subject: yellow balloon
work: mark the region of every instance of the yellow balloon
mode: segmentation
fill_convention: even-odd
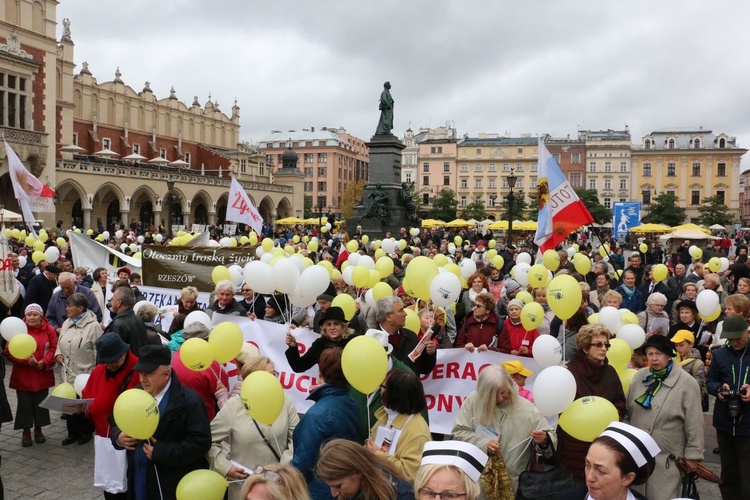
[[[33,355],[37,348],[35,339],[27,333],[21,333],[12,337],[8,344],[9,351],[12,356],[18,359],[24,360]]]
[[[611,346],[607,352],[607,356],[610,365],[614,367],[617,372],[624,370],[630,363],[633,351],[628,344],[623,339],[614,338],[610,340]]]
[[[460,235],[459,237],[458,235],[454,237],[454,242],[456,246],[461,246],[463,240]]]
[[[35,237],[32,235],[27,235],[24,241],[27,247],[33,247],[36,241],[37,241]]]
[[[335,279],[342,275],[341,274],[341,273],[338,269],[334,268],[333,269],[330,274],[332,279]]]
[[[502,256],[500,255],[496,255],[492,260],[492,266],[496,268],[497,269],[502,270],[502,269],[504,265],[504,260]]]
[[[302,240],[304,243],[308,243],[310,241],[310,237],[306,235],[305,234],[302,238]]]
[[[447,263],[448,265],[448,258],[443,254],[436,254],[433,258],[433,260],[438,267],[444,267]]]
[[[622,269],[616,269],[614,275],[615,273],[616,278],[618,279],[622,277],[623,271]]]
[[[176,495],[176,500],[222,500],[228,485],[227,480],[218,473],[214,471],[206,469],[198,469],[189,473],[182,477],[177,486]]]
[[[374,259],[375,257],[376,261],[385,256],[386,256],[386,252],[382,248],[378,248],[375,252],[374,255]]]
[[[531,294],[525,290],[522,290],[516,294],[515,298],[519,300],[525,304],[529,304],[534,302],[534,300]]]
[[[357,288],[362,288],[366,286],[369,278],[369,269],[362,265],[356,265],[352,272],[352,281]]]
[[[346,244],[346,248],[349,253],[354,253],[358,251],[358,241],[356,240],[351,240]]]
[[[295,250],[293,246],[289,245],[285,245],[283,251],[289,255],[293,255],[295,252]]]
[[[697,259],[701,259],[703,252],[699,247],[695,246],[691,246],[689,252],[692,258]]]
[[[574,252],[578,252],[580,249],[578,244],[576,243],[572,244],[571,247],[576,251]]]
[[[89,236],[93,235],[93,231],[92,229],[88,229],[86,232],[86,235]]]
[[[452,262],[447,264],[444,267],[445,270],[452,273],[458,277],[459,278],[461,278],[461,271],[458,265]]]
[[[81,232],[82,232],[80,228],[76,228],[75,230],[74,228],[74,232],[77,234],[81,234]]]
[[[618,372],[618,374],[623,387],[623,391],[626,395],[637,372],[637,370],[630,368],[628,368]]]
[[[281,248],[277,247],[272,250],[272,254],[276,256],[282,257],[286,257],[287,255],[285,251]]]
[[[538,328],[542,323],[544,319],[544,311],[542,305],[532,301],[531,303],[525,304],[521,312],[521,323],[525,330],[529,331]]]
[[[405,328],[414,332],[418,333],[420,330],[421,323],[417,313],[411,308],[406,308],[405,311],[406,313]]]
[[[337,307],[341,308],[347,321],[349,321],[353,318],[356,311],[356,305],[354,299],[350,295],[346,293],[342,293],[337,295],[333,300],[331,304],[332,307]]]
[[[576,279],[569,275],[560,275],[552,279],[548,286],[546,295],[548,303],[551,310],[562,320],[566,320],[573,316],[580,307],[582,303],[582,291]]]
[[[250,374],[243,382],[241,388],[240,396],[243,406],[251,417],[264,424],[271,426],[276,420],[282,411],[284,404],[284,393],[280,381],[272,374],[265,371],[257,371]]]
[[[488,241],[488,248],[493,249],[496,247],[497,241],[494,239],[492,239]]]
[[[646,253],[648,250],[648,245],[645,243],[641,243],[639,246],[639,251],[642,253]]]
[[[429,300],[430,294],[430,285],[433,279],[438,273],[438,268],[433,259],[423,256],[418,256],[409,262],[406,268],[405,276],[409,281],[411,287],[419,298],[425,300]]]
[[[560,262],[560,258],[558,253],[553,249],[548,249],[543,253],[542,258],[543,263],[546,268],[553,272],[554,272],[558,269]]]
[[[343,271],[348,267],[350,266],[350,262],[349,264],[348,260],[346,260],[342,262],[341,267],[341,271]]]
[[[588,324],[597,324],[599,315],[598,313],[592,313],[587,319]]]
[[[544,265],[540,264],[537,264],[530,267],[527,274],[529,283],[532,288],[539,288],[544,286],[549,278],[548,271]]]
[[[298,235],[294,235],[292,238],[293,243],[295,243],[296,244],[300,242],[300,236]]]
[[[141,389],[129,389],[120,394],[115,403],[113,410],[113,416],[116,424],[125,434],[133,438],[141,440],[151,439],[159,423],[159,412],[158,405],[153,396]]]
[[[46,243],[49,239],[49,235],[48,234],[45,230],[41,230],[39,233],[39,240]]]
[[[213,327],[209,336],[208,343],[213,355],[214,359],[220,363],[226,363],[235,358],[240,352],[244,342],[243,334],[239,326],[230,322],[223,322]]]
[[[381,278],[385,278],[393,274],[394,268],[394,263],[392,259],[388,256],[384,256],[377,259],[375,266],[375,268],[378,272]]]
[[[609,245],[605,244],[599,247],[599,252],[602,257],[607,257],[610,253],[610,249]],[[575,250],[578,251],[578,249]]]
[[[401,251],[405,249],[407,245],[407,241],[404,239],[397,241],[397,245]]]
[[[387,283],[383,282],[378,282],[372,289],[372,296],[376,301],[380,299],[388,296],[393,295],[393,291],[391,287]]]
[[[45,253],[42,251],[34,251],[32,254],[32,260],[35,264],[39,264],[39,262],[48,260],[47,259]]]
[[[271,251],[271,250],[274,246],[273,240],[269,238],[264,238],[262,241],[261,245],[264,251],[267,252]]]
[[[57,247],[58,246],[62,246],[66,245],[67,242],[66,241],[63,237],[58,237],[56,240]]]
[[[328,230],[329,229],[325,226],[321,226],[320,228],[320,232],[322,233],[326,233]]]
[[[591,442],[599,436],[611,422],[619,420],[619,415],[617,410],[611,402],[602,397],[586,396],[573,401],[569,407],[563,411],[559,418],[558,423],[565,431],[573,437],[585,442]]]
[[[258,242],[258,237],[256,233],[253,232],[249,235],[248,240],[250,245],[252,246],[256,246]]]
[[[584,276],[590,272],[591,268],[591,260],[585,255],[580,253],[574,254],[573,263],[575,268],[577,272]]]
[[[716,257],[713,257],[708,261],[707,266],[711,271],[711,272],[716,273],[721,267],[721,262],[720,258]]]
[[[709,322],[715,321],[719,316],[721,313],[721,306],[719,306],[712,314],[704,316],[705,315],[698,314],[704,321]]]
[[[22,232],[16,228],[11,231],[11,233],[13,238],[17,240],[23,239],[22,238]]]
[[[639,324],[638,318],[636,314],[629,310],[625,309],[620,309],[621,315],[621,322],[623,325],[628,324]]]
[[[656,264],[652,269],[653,279],[658,282],[662,281],[667,279],[668,273],[668,269],[666,265],[662,264]]]
[[[213,283],[217,283],[222,280],[230,280],[230,273],[227,267],[219,265],[214,267],[211,274],[212,279]]]
[[[381,281],[381,277],[380,273],[376,270],[374,269],[370,269],[368,270],[369,274],[367,285],[368,288],[372,288],[378,283]]]
[[[372,248],[376,250],[380,248],[381,246],[381,241],[379,240],[375,240],[371,245]]]
[[[493,258],[497,255],[497,250],[493,249],[492,250],[488,250],[486,254],[486,259],[491,262]]]
[[[243,236],[240,237],[240,244],[244,245],[243,246],[248,244],[249,243],[249,239],[248,237],[243,235]]]
[[[131,256],[135,259],[141,260],[142,258],[142,252],[137,252],[135,253]]]
[[[331,273],[333,268],[333,264],[329,261],[325,260],[323,260],[318,264],[321,266],[325,268],[329,273],[330,274]]]
[[[207,341],[199,338],[192,338],[185,341],[180,348],[179,355],[181,362],[190,370],[198,372],[209,369],[212,364],[214,359],[212,351]]]
[[[45,249],[46,248],[44,242],[37,240],[33,243],[33,248],[35,251],[39,251],[43,252]]]
[[[385,349],[378,341],[371,337],[361,335],[351,339],[343,350],[341,363],[344,374],[350,385],[363,394],[369,394],[378,389],[385,378],[388,368],[388,361]]]
[[[317,252],[318,250],[318,242],[314,240],[312,240],[308,242],[307,247],[310,252]]]
[[[58,397],[69,399],[76,399],[77,395],[75,389],[73,385],[67,382],[63,382],[57,386],[51,391],[51,395]]]
[[[369,236],[367,235],[363,235],[361,239],[361,241],[365,244],[367,244],[369,241]]]

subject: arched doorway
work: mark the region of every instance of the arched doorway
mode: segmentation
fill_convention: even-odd
[[[226,222],[226,211],[227,207],[226,205],[222,205],[218,207],[217,212],[217,223],[218,223],[222,224]]]
[[[139,213],[139,220],[142,228],[148,228],[155,223],[154,222],[153,207],[151,201],[147,201],[140,204]]]
[[[109,204],[107,208],[106,217],[106,226],[111,229],[119,227],[119,223],[121,222],[120,204],[118,199],[113,199]]]
[[[78,198],[73,204],[71,210],[71,221],[72,225],[79,228],[83,228],[83,212],[81,202]],[[88,227],[83,229],[89,229]]]
[[[205,205],[201,203],[195,207],[195,210],[193,219],[195,224],[203,225],[208,223],[208,213],[207,209]]]

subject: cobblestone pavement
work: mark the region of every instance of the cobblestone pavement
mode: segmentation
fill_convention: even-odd
[[[27,448],[21,447],[21,431],[13,430],[13,422],[5,423],[0,434],[0,454],[2,458],[0,469],[5,490],[5,498],[9,500],[34,498],[43,499],[65,499],[86,500],[103,498],[101,491],[93,487],[94,446],[93,440],[81,447],[76,443],[63,447],[60,442],[67,434],[65,424],[56,412],[51,412],[52,424],[43,429],[48,442]],[[710,412],[704,415],[705,420],[706,442],[705,465],[720,474],[719,457],[711,451],[717,445]],[[702,500],[719,500],[721,496],[717,485],[699,481],[699,489]],[[12,410],[15,416],[16,398],[15,391],[7,388],[8,373],[4,382]]]

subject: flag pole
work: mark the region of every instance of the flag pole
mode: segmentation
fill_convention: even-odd
[[[600,229],[592,225],[592,229],[596,237],[599,242],[599,246],[601,247],[605,244],[602,241],[599,230]],[[609,262],[612,266],[616,274],[617,274],[618,269],[616,263],[609,258],[609,252],[607,256]],[[622,283],[622,275],[624,271],[624,265],[623,268],[619,270],[623,272],[621,272],[618,278],[618,283]],[[611,246],[610,249],[611,251]]]

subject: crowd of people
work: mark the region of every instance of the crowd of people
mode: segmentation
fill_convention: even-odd
[[[205,312],[289,325],[285,354],[290,370],[300,373],[317,366],[319,383],[310,390],[311,408],[301,416],[287,395],[279,417],[269,426],[249,416],[240,399],[240,384],[255,371],[277,372],[262,348],[245,344],[237,357],[238,381],[232,386],[225,367],[216,362],[203,372],[191,371],[181,360],[181,346],[190,338],[208,339],[212,331],[200,322],[185,324],[186,315],[199,310],[197,289],[185,287],[167,330],[161,329],[159,310],[142,300],[139,275],[125,266],[109,277],[107,270],[76,267],[68,247],[61,245],[59,261],[32,263],[24,241],[11,240],[11,258],[23,296],[3,312],[23,319],[38,348],[28,359],[15,359],[5,346],[5,355],[12,366],[9,387],[18,393],[14,428],[22,431],[22,446],[46,443],[43,428],[50,424],[50,412],[38,406],[55,384],[55,368],[69,383],[82,373],[90,376],[80,396],[95,399],[85,413],[65,415],[68,434],[61,445],[97,443],[97,477],[119,473],[98,459],[101,450],[126,453],[128,481],[104,491],[105,498],[175,498],[178,482],[190,471],[209,468],[227,479],[229,499],[390,498],[512,498],[530,461],[557,456],[571,473],[576,487],[559,498],[625,499],[630,498],[669,499],[679,495],[684,474],[674,461],[684,458],[693,469],[704,459],[703,414],[711,397],[716,399],[714,413],[725,498],[750,498],[750,478],[741,473],[750,449],[750,369],[747,320],[750,316],[750,271],[744,239],[728,247],[708,245],[701,258],[690,257],[686,241],[669,256],[655,241],[646,251],[628,251],[609,239],[594,247],[588,239],[571,239],[576,246],[558,248],[558,274],[570,274],[580,283],[583,299],[575,314],[563,320],[550,311],[545,288],[525,286],[510,276],[520,253],[536,254],[537,248],[528,240],[512,245],[489,233],[468,229],[457,234],[425,229],[415,234],[405,229],[393,237],[407,244],[393,246],[394,273],[383,279],[394,292],[368,305],[363,293],[338,275],[310,308],[296,308],[285,294],[259,295],[247,283],[217,282]],[[532,374],[521,361],[532,356],[536,339],[551,335],[558,340],[576,384],[576,399],[594,395],[612,402],[620,418],[592,443],[582,441],[551,425],[539,411],[524,381]],[[497,351],[518,359],[482,369],[474,392],[466,395],[450,436],[431,435],[421,377],[434,369],[438,349]],[[407,266],[418,255],[455,262],[471,259],[478,270],[468,278],[455,307],[440,308],[411,296],[402,284]],[[627,391],[606,357],[614,332],[588,318],[608,305],[633,312],[648,337],[634,352],[631,364],[638,371]],[[386,351],[389,370],[378,390],[364,395],[351,386],[342,369],[342,352],[352,339],[362,335],[374,338]],[[118,394],[138,386],[153,396],[159,408],[159,424],[150,440],[138,440],[121,431],[111,416]],[[336,233],[315,252],[307,249],[307,234],[294,228],[278,230],[275,245],[289,245],[315,261],[326,260],[339,269],[349,256],[346,243],[355,239],[358,254],[375,255],[363,234]],[[703,290],[714,290],[720,298],[721,314],[709,322],[697,311],[696,296]],[[528,301],[538,302],[545,314],[541,326],[526,329],[520,313]],[[300,353],[293,329],[307,326],[321,337]],[[357,299],[353,318],[332,303],[340,293]],[[726,271],[709,272],[707,260],[720,254],[731,262]],[[419,314],[419,329],[406,329],[407,308]],[[653,266],[669,263],[669,277],[657,282]],[[573,255],[586,256],[591,269],[582,275]],[[1,421],[12,420],[7,403],[0,397]],[[426,334],[431,339],[419,356],[411,355]],[[122,234],[125,241],[139,241],[136,234]],[[502,267],[487,253],[502,255]],[[48,245],[60,244],[52,233]]]

